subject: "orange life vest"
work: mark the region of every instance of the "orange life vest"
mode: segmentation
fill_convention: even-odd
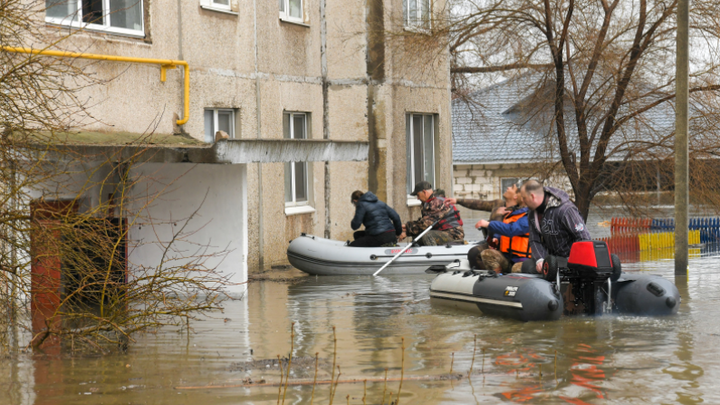
[[[527,258],[531,258],[531,250],[529,244],[529,233],[512,237],[502,236],[500,238],[500,246],[499,250],[504,253],[508,253],[517,256]],[[506,214],[502,222],[508,224],[516,222],[523,217],[528,215],[528,211],[527,211],[513,215],[510,213]]]

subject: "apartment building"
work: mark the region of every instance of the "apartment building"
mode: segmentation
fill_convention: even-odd
[[[449,191],[452,186],[452,163],[448,50],[427,45],[433,14],[443,11],[444,3],[427,0],[179,0],[162,2],[149,0],[45,0],[44,27],[50,39],[59,41],[52,49],[88,54],[166,60],[173,63],[137,63],[114,60],[80,61],[106,84],[82,90],[93,118],[77,124],[85,134],[96,134],[99,140],[81,150],[97,153],[117,151],[118,145],[100,139],[109,134],[152,134],[197,141],[198,145],[154,144],[161,151],[129,168],[130,173],[154,179],[141,193],[165,195],[137,208],[158,221],[158,225],[131,224],[130,240],[146,240],[171,237],[175,219],[193,217],[189,229],[195,232],[186,241],[227,252],[217,264],[239,284],[247,280],[247,273],[287,264],[286,243],[303,232],[342,240],[351,238],[350,221],[354,213],[349,196],[356,189],[372,191],[396,209],[405,221],[419,216],[419,202],[409,195],[413,184],[423,179]],[[129,252],[131,263],[159,261],[158,248],[147,245]],[[109,197],[90,190],[84,204],[91,205]],[[229,137],[215,141],[219,130]]]

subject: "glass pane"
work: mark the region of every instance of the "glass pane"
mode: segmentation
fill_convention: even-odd
[[[412,119],[413,143],[413,149],[414,165],[413,170],[414,178],[416,183],[425,179],[423,173],[423,161],[424,163],[423,154],[423,115],[413,115]]]
[[[102,0],[83,0],[82,3],[82,22],[103,25],[103,19]]]
[[[428,181],[434,186],[436,186],[434,176],[435,171],[434,168],[434,150],[433,127],[433,115],[425,115],[424,118],[424,169],[424,180]]]
[[[284,176],[285,184],[285,202],[293,202],[292,193],[293,192],[292,187],[292,181],[293,177],[292,172],[292,167],[293,163],[289,162],[284,163],[285,169],[285,178]]]
[[[289,0],[289,16],[301,19],[302,17],[302,0]]]
[[[414,179],[412,173],[412,165],[413,161],[412,148],[411,125],[411,115],[406,113],[406,166],[407,188],[407,193],[409,196],[413,189],[414,185]]]
[[[408,2],[412,0],[403,0],[403,20],[405,25],[408,25]]]
[[[46,0],[46,8],[47,6],[46,15],[47,17],[64,18],[69,17],[68,22],[76,20],[77,16],[78,7],[77,0]]]
[[[218,130],[224,131],[231,137],[229,138],[234,138],[234,134],[232,132],[232,124],[231,120],[232,116],[232,113],[228,111],[218,111]]]
[[[213,110],[204,110],[204,118],[205,140],[206,142],[210,143],[214,142],[214,133],[215,133],[214,129]]]
[[[421,25],[424,27],[429,27],[429,22],[430,18],[429,11],[430,5],[430,1],[428,0],[419,0],[420,2],[420,9],[421,7],[420,13],[422,21],[421,20]]]
[[[142,30],[142,0],[110,0],[110,25],[113,27],[125,28],[139,31]]]
[[[285,1],[287,0],[279,0],[279,7],[280,13],[284,13],[285,11]]]
[[[418,14],[417,5],[417,1],[419,0],[408,0],[409,4],[408,11],[408,18],[407,23],[409,26],[413,26],[417,25],[417,12]]]
[[[296,202],[300,202],[307,201],[307,164],[304,162],[295,162],[295,190]]]
[[[306,133],[305,116],[304,114],[293,114],[293,129],[294,133],[293,139],[307,139]]]
[[[213,0],[214,5],[215,4],[229,6],[229,0]]]
[[[283,116],[283,137],[287,139],[291,139],[290,128],[290,114],[288,113],[284,113]]]

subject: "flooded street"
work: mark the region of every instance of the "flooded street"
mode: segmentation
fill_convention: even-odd
[[[359,403],[380,404],[385,390],[385,404],[398,395],[400,373],[404,374],[399,402],[409,404],[497,403],[510,402],[561,404],[640,403],[720,403],[716,380],[720,379],[720,326],[717,321],[720,301],[720,259],[712,254],[691,259],[688,283],[676,281],[683,299],[678,316],[667,318],[644,318],[620,316],[562,318],[555,322],[520,322],[470,314],[431,306],[428,289],[433,276],[393,277],[306,277],[295,283],[260,281],[251,283],[246,299],[227,303],[225,314],[195,324],[193,333],[169,331],[141,337],[126,353],[94,358],[50,358],[25,354],[2,360],[0,404],[276,404],[279,396],[277,355],[287,356],[290,349],[290,328],[294,321],[294,355],[289,381],[308,381],[308,385],[290,385],[285,393],[285,404],[311,403],[326,404],[330,402],[330,372],[333,361],[333,326],[337,337],[336,363],[342,372],[333,403]],[[659,274],[674,280],[671,260],[626,264],[624,270]],[[315,352],[320,364],[314,394]],[[460,379],[446,379],[451,369]],[[391,381],[383,383],[386,367]],[[242,386],[250,380],[259,385]],[[369,379],[364,390],[362,379]]]

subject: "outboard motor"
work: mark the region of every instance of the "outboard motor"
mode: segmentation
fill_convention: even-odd
[[[621,273],[620,262],[617,256],[610,254],[607,244],[603,241],[583,241],[572,244],[570,255],[567,259],[553,256],[549,256],[543,266],[543,275],[546,280],[566,284],[565,315],[581,313],[592,315],[612,311],[610,297],[612,296],[611,287],[612,283],[618,279]]]

